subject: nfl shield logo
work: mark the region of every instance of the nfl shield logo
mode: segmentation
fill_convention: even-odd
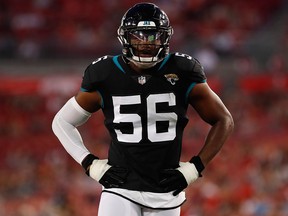
[[[145,76],[141,76],[139,77],[138,78],[138,83],[142,85],[146,83],[146,77]]]

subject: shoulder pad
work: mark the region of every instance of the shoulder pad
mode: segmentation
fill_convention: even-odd
[[[94,89],[95,83],[97,83],[101,82],[104,80],[109,76],[109,72],[111,71],[112,61],[112,56],[107,56],[109,55],[98,58],[94,61],[88,66],[84,72],[83,76],[82,85],[81,87],[87,91],[92,91],[96,89]]]
[[[204,72],[204,68],[203,67],[197,59],[189,55],[177,52],[174,55],[175,61],[178,67],[183,70],[188,70],[188,71],[192,70],[196,72]]]
[[[206,80],[206,78],[203,66],[201,64],[197,59],[189,55],[176,52],[176,53],[172,55],[174,59],[174,63],[176,64],[177,68],[189,77],[197,77],[197,80],[201,81]]]
[[[107,55],[100,57],[92,62],[91,65],[95,65],[95,64],[104,62],[108,60],[110,60],[114,57],[113,56]]]
[[[112,60],[113,57],[108,55],[104,56],[103,56],[95,60],[86,68],[85,72],[95,73],[95,71],[100,71],[104,70],[104,71],[108,69],[106,68],[110,68],[110,67]]]

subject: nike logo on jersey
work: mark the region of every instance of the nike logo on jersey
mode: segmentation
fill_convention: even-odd
[[[164,75],[167,80],[168,81],[173,85],[177,84],[176,83],[176,81],[180,80],[179,79],[177,75],[175,74],[166,74]]]

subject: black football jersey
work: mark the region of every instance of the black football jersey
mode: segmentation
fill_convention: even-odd
[[[178,168],[180,159],[183,131],[188,121],[186,114],[188,103],[188,94],[196,84],[205,82],[206,78],[201,64],[194,58],[188,55],[179,53],[174,53],[168,55],[164,60],[152,68],[144,71],[140,74],[132,70],[122,55],[116,56],[105,56],[98,59],[88,66],[84,73],[81,90],[87,92],[98,91],[102,98],[102,108],[105,118],[105,124],[111,136],[111,141],[108,159],[110,165],[125,167],[129,170],[127,181],[122,187],[126,189],[141,191],[158,192],[164,192],[159,185],[161,177],[161,170],[169,168]]]

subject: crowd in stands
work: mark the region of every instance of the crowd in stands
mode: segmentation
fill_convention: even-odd
[[[171,50],[179,50],[197,56],[205,68],[211,87],[218,93],[230,110],[235,120],[235,131],[220,153],[205,170],[202,177],[187,189],[187,201],[183,206],[181,216],[288,216],[288,111],[288,80],[287,76],[288,30],[283,27],[283,31],[278,41],[278,49],[261,65],[245,52],[245,44],[253,34],[267,24],[283,6],[284,0],[246,0],[240,1],[218,0],[213,1],[205,0],[159,0],[154,2],[165,10],[170,19],[175,31],[171,44]],[[68,155],[51,130],[52,118],[65,101],[78,90],[73,86],[46,93],[35,91],[34,85],[22,91],[14,83],[8,90],[0,86],[0,215],[15,216],[86,216],[97,215],[101,186],[85,174],[81,167]],[[0,5],[0,59],[18,59],[35,60],[48,58],[55,59],[95,58],[101,55],[118,53],[122,50],[116,38],[116,32],[123,14],[136,0],[97,0],[1,0]],[[108,134],[103,124],[103,117],[101,113],[97,113],[80,129],[86,144],[90,150],[101,158],[105,158],[108,150],[109,142]],[[190,119],[184,135],[182,160],[187,160],[198,151],[202,144],[209,127],[201,121],[193,110],[189,108],[188,115]],[[0,70],[0,80],[5,84]],[[19,71],[18,77],[26,76]],[[265,75],[259,79],[258,74]],[[79,71],[80,77],[83,71]]]
[[[100,54],[108,51],[112,53],[120,51],[120,47],[116,38],[116,32],[123,14],[130,7],[140,1],[132,0],[117,1],[117,0],[106,1],[102,0],[28,0],[24,1],[20,0],[1,0],[0,5],[0,57],[37,59],[38,58],[53,58],[82,57]],[[263,1],[253,0],[234,1],[224,0],[195,0],[191,1],[181,0],[159,0],[154,2],[166,11],[175,30],[172,48],[191,51],[195,49],[199,44],[203,45],[209,43],[218,53],[223,54],[234,52],[240,49],[243,42],[255,29],[259,28],[272,17],[279,8],[284,0],[267,0]]]

